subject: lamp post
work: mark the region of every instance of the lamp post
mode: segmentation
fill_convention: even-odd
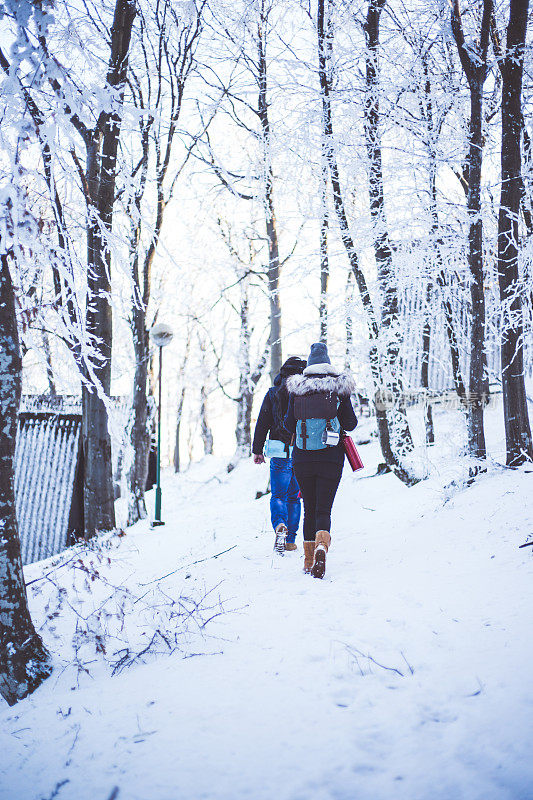
[[[163,347],[170,343],[174,335],[170,326],[164,323],[158,323],[150,329],[150,337],[152,341],[159,349],[159,377],[158,400],[158,421],[157,444],[156,486],[155,497],[155,512],[151,527],[155,527],[165,525],[161,518],[161,501],[162,497],[160,477],[161,459],[161,418],[162,396],[162,353]]]

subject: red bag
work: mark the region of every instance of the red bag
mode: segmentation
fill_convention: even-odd
[[[351,467],[354,472],[365,467],[352,439],[349,435],[343,433],[342,439],[345,453],[348,461]]]

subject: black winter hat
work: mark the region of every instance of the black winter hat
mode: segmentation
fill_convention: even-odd
[[[306,361],[298,357],[293,356],[287,359],[282,366],[280,370],[280,375],[283,377],[287,377],[291,375],[302,374],[304,369],[306,366]]]

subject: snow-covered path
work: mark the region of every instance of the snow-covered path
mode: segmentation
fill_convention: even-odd
[[[273,558],[267,498],[252,499],[266,481],[266,470],[244,463],[232,475],[208,479],[208,466],[200,466],[178,479],[168,476],[164,494],[167,525],[154,533],[142,522],[125,537],[113,559],[125,559],[139,584],[237,545],[225,554],[180,570],[162,581],[168,591],[188,593],[215,586],[232,612],[215,619],[201,648],[211,655],[161,657],[113,678],[99,673],[74,692],[65,677],[49,683],[14,709],[2,708],[0,797],[12,800],[107,800],[116,786],[120,800],[486,800],[530,800],[533,796],[533,764],[529,753],[533,726],[532,636],[533,561],[529,549],[517,549],[533,531],[533,474],[498,471],[447,499],[440,484],[429,480],[409,491],[391,476],[368,478],[345,474],[335,509],[333,543],[324,582],[301,573],[301,541],[297,553]]]

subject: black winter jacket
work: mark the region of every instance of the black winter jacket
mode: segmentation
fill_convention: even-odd
[[[274,382],[274,386],[269,389],[263,400],[256,424],[253,441],[252,450],[253,454],[262,454],[267,437],[281,441],[288,446],[291,440],[291,435],[282,424],[276,424],[276,419],[275,408],[279,401],[277,394],[282,382],[282,376],[278,375]]]

